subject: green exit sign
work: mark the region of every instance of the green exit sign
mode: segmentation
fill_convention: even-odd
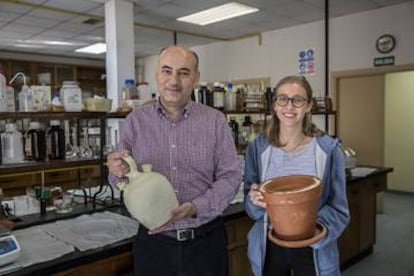
[[[374,59],[373,65],[376,67],[379,66],[394,65],[395,60],[394,56],[389,56],[385,57],[381,57],[375,58]]]

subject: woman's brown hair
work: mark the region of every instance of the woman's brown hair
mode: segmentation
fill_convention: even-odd
[[[282,85],[289,84],[296,84],[302,87],[306,91],[306,95],[309,103],[312,101],[313,93],[312,89],[307,79],[303,76],[286,76],[279,81],[275,88],[275,94],[272,100],[271,111],[272,112],[270,121],[268,123],[264,134],[265,136],[271,144],[277,147],[284,146],[281,142],[279,138],[280,130],[280,121],[273,109],[277,96],[278,90]],[[323,132],[319,129],[312,122],[312,115],[310,110],[305,116],[303,121],[302,130],[304,135],[311,137],[323,135]]]

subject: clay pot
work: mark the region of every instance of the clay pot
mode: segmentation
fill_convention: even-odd
[[[315,236],[317,211],[322,188],[321,181],[316,177],[304,175],[293,175],[273,179],[265,182],[259,187],[263,195],[269,217],[275,234],[279,239],[289,241],[295,241],[308,239]]]
[[[152,171],[152,166],[149,164],[142,165],[142,172],[138,171],[134,160],[130,155],[122,158],[129,165],[130,171],[126,176],[129,180],[129,183],[121,182],[118,183],[118,188],[124,192],[123,198],[125,206],[132,216],[148,229],[154,229],[161,226],[170,220],[172,210],[178,207],[179,204],[175,193],[169,181],[164,175]]]

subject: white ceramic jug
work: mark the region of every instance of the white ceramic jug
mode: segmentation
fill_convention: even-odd
[[[160,173],[152,172],[152,166],[149,164],[142,164],[142,173],[137,171],[137,166],[134,160],[130,155],[122,158],[129,165],[130,171],[125,175],[129,178],[129,183],[121,182],[118,183],[118,188],[124,192],[124,203],[130,214],[148,229],[153,229],[163,225],[171,218],[170,214],[173,209],[177,208],[179,204],[175,193],[168,179]]]

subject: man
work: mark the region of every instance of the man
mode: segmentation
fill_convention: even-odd
[[[132,111],[125,120],[121,134],[121,139],[118,152],[110,154],[107,162],[110,173],[110,182],[114,183],[128,172],[128,167],[120,158],[129,153],[135,160],[138,166],[145,163],[151,163],[154,170],[166,176],[171,183],[179,201],[179,206],[171,212],[172,218],[167,224],[155,229],[147,229],[141,225],[134,243],[134,263],[136,275],[215,275],[227,275],[227,242],[224,224],[219,216],[229,204],[235,195],[242,180],[240,166],[231,132],[224,115],[219,111],[191,101],[191,94],[199,80],[198,57],[195,52],[180,46],[171,46],[161,51],[156,72],[157,85],[160,95],[158,102]]]

